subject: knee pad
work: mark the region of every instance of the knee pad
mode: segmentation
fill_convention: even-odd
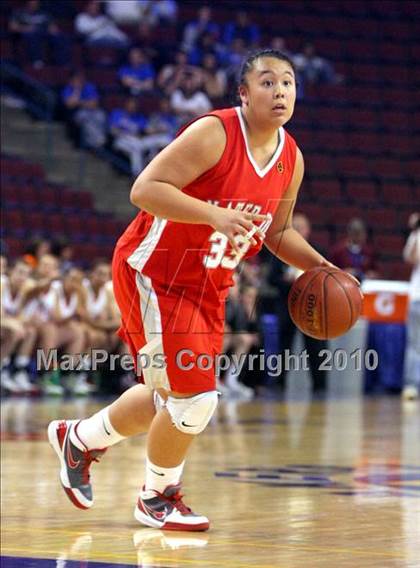
[[[206,427],[215,411],[218,403],[218,391],[208,391],[189,398],[176,398],[169,396],[166,403],[166,407],[171,417],[174,426],[179,430],[184,433],[196,435],[203,431]]]

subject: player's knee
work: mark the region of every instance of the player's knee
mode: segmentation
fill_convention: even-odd
[[[166,408],[170,415],[173,423],[177,429],[184,433],[195,435],[200,433],[205,429],[216,409],[218,402],[218,395],[217,391],[209,391],[187,398],[176,398],[170,395],[166,403]]]
[[[29,341],[33,341],[36,339],[37,335],[37,331],[35,327],[31,326],[26,326],[25,333],[25,339],[27,339]]]
[[[24,340],[26,334],[25,329],[23,325],[19,323],[18,322],[14,330],[14,339],[16,342],[20,342]]]

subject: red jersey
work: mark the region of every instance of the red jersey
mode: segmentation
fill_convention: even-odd
[[[237,237],[240,254],[233,251],[226,236],[205,225],[181,223],[156,217],[142,210],[128,227],[117,243],[115,255],[122,256],[131,267],[148,277],[166,291],[182,294],[197,302],[214,305],[223,302],[232,283],[232,274],[241,260],[257,253],[262,245],[261,238],[254,247],[242,235]],[[244,121],[240,107],[214,111],[204,116],[216,116],[222,121],[226,134],[226,146],[218,163],[183,189],[185,193],[221,207],[232,208],[273,217],[280,201],[290,183],[294,171],[296,156],[296,142],[283,128],[279,128],[279,141],[277,149],[267,165],[261,169],[254,160],[249,149]],[[271,221],[261,227],[265,233]]]

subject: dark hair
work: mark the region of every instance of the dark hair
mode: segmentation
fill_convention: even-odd
[[[33,256],[36,256],[37,250],[40,245],[45,242],[49,243],[51,249],[51,242],[47,239],[41,236],[36,236],[31,239],[31,240],[27,245],[24,250],[24,254],[29,254]]]
[[[53,240],[51,247],[51,254],[59,258],[64,248],[71,246],[70,242],[65,236],[61,236]]]
[[[72,265],[65,267],[61,272],[61,277],[64,278],[68,277],[72,271],[76,271],[82,273],[80,274],[85,275],[84,269],[77,265]]]
[[[90,268],[90,272],[92,272],[98,268],[100,266],[105,265],[109,266],[110,265],[110,261],[106,258],[104,257],[100,257],[95,259]]]
[[[291,67],[296,77],[296,70],[294,64],[289,56],[284,53],[280,51],[275,49],[266,48],[264,49],[257,50],[248,54],[242,64],[239,76],[238,87],[246,83],[246,79],[245,78],[248,72],[250,72],[253,68],[256,60],[262,57],[270,57],[275,58],[288,63]]]

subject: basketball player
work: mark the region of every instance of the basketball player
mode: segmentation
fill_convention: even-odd
[[[158,155],[137,178],[131,190],[131,202],[142,210],[117,243],[113,261],[113,284],[122,319],[120,334],[129,345],[142,370],[143,385],[133,386],[112,404],[86,420],[51,422],[48,429],[49,440],[61,462],[60,480],[68,496],[77,507],[89,509],[94,501],[88,472],[91,462],[99,460],[106,448],[130,436],[148,431],[145,484],[138,497],[134,515],[140,523],[154,528],[194,531],[209,529],[209,521],[205,516],[195,514],[182,501],[180,483],[187,451],[194,437],[205,429],[216,409],[218,400],[214,369],[197,363],[199,354],[214,357],[221,351],[225,301],[234,270],[242,259],[256,254],[264,243],[278,258],[303,270],[331,265],[292,228],[291,219],[304,168],[302,154],[283,126],[292,116],[296,98],[295,72],[289,59],[279,51],[265,50],[252,55],[244,62],[239,85],[240,107],[211,112],[187,125],[175,140]],[[145,366],[144,360],[160,361],[163,354],[166,365]],[[189,355],[180,359],[179,354],[186,349]]]
[[[85,312],[86,298],[82,287],[83,273],[79,268],[72,267],[63,275],[62,280],[55,280],[51,285],[46,295],[43,299],[42,306],[46,314],[46,320],[40,331],[40,343],[47,362],[49,353],[56,349],[62,349],[65,354],[74,357],[74,371],[68,374],[65,381],[72,392],[78,395],[88,395],[92,390],[93,386],[88,383],[86,372],[78,367],[80,360],[80,354],[85,352],[86,342],[86,330],[80,319]],[[46,380],[44,384],[46,394],[59,395],[64,394],[64,387],[59,380],[55,382]]]
[[[231,358],[232,363],[224,375],[223,382],[216,380],[217,390],[224,395],[230,395],[247,400],[253,399],[254,394],[253,389],[243,384],[239,379],[242,368],[238,368],[233,362],[238,361],[240,357],[248,354],[253,346],[257,343],[257,334],[248,332],[248,325],[249,321],[242,302],[239,281],[239,273],[233,274],[233,282],[230,288],[225,308],[225,325],[223,341],[223,353],[232,352]],[[255,303],[252,310],[256,316]]]
[[[1,386],[6,390],[14,393],[23,392],[34,392],[36,389],[29,379],[28,368],[36,337],[36,328],[30,321],[25,321],[23,313],[32,270],[30,266],[21,259],[17,259],[11,268],[9,276],[1,274],[1,323],[0,327],[1,339]],[[14,353],[14,376],[10,376],[10,357]]]
[[[28,370],[37,335],[37,330],[35,322],[25,315],[25,309],[28,299],[28,292],[32,286],[31,267],[22,259],[17,259],[11,268],[9,276],[1,274],[1,311],[2,357],[2,370],[1,383],[3,387],[11,392],[31,393],[36,391],[36,387],[31,383]],[[10,356],[14,352],[14,374],[11,378],[9,368]]]
[[[104,261],[97,261],[93,266],[89,276],[83,280],[83,288],[85,293],[86,303],[86,312],[82,320],[84,322],[87,334],[87,345],[89,349],[107,349],[111,351],[115,350],[118,340],[114,332],[118,329],[120,320],[119,315],[116,315],[114,307],[114,298],[112,290],[106,285],[111,279],[111,268],[108,262]]]

